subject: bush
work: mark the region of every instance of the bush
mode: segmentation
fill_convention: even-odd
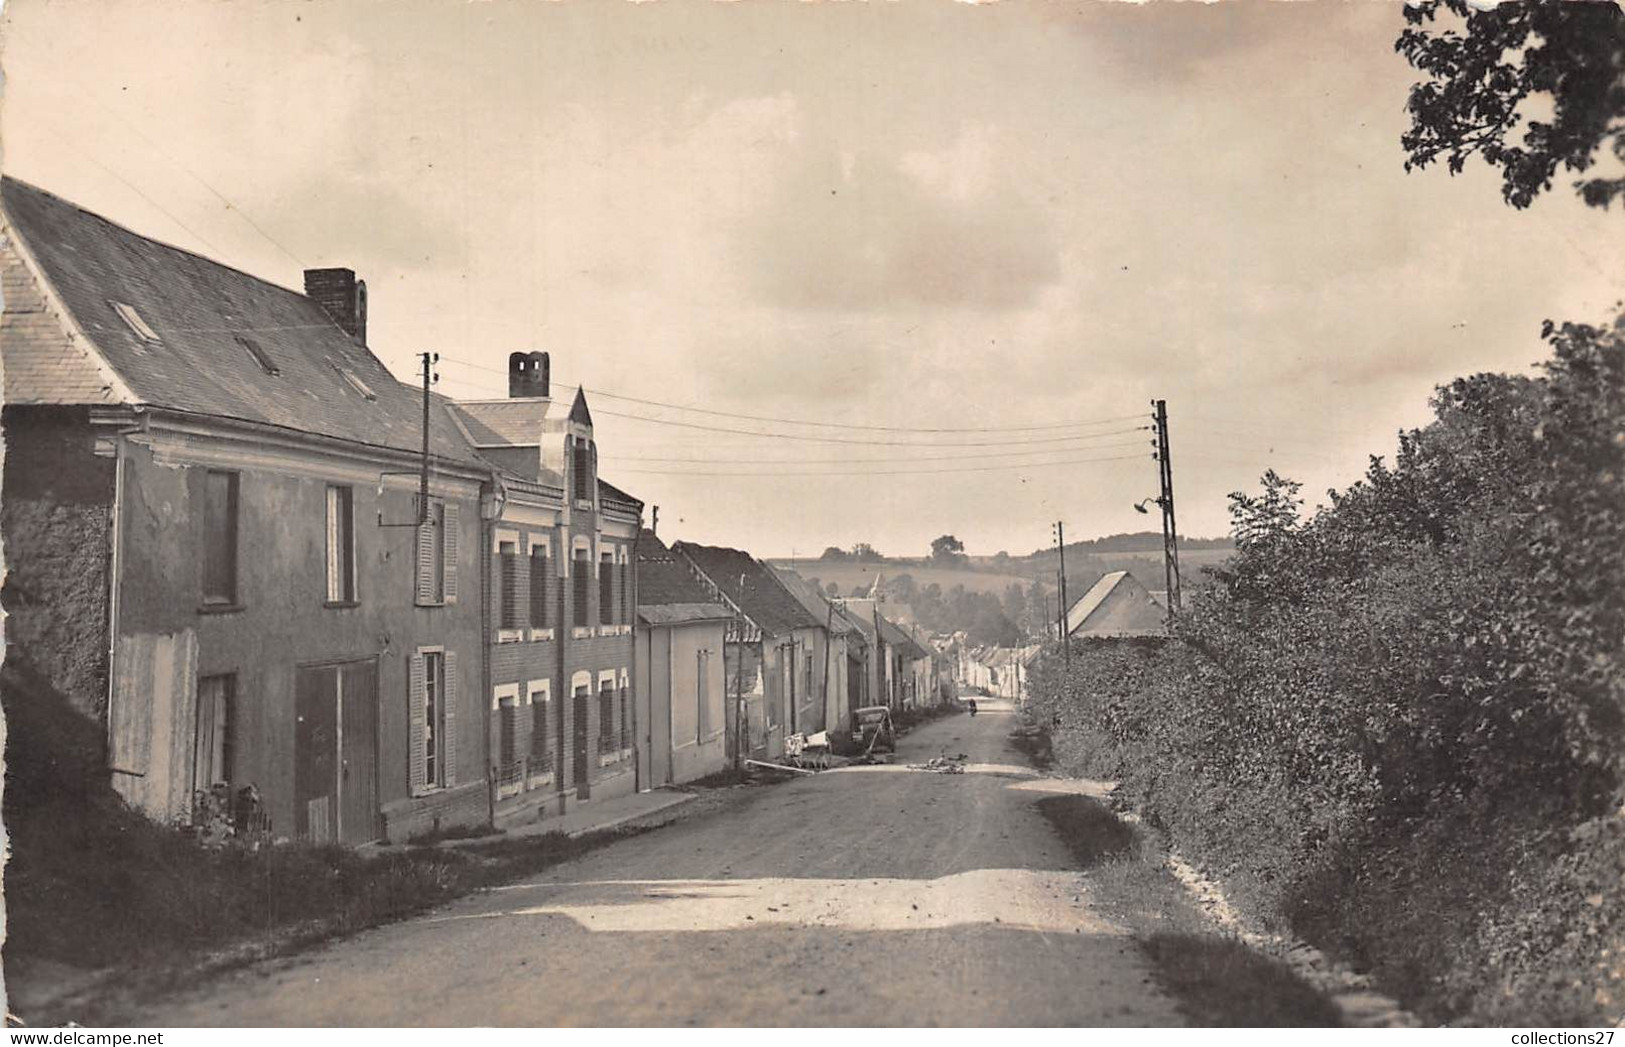
[[[1173,641],[1075,643],[1070,671],[1053,652],[1033,673],[1035,720],[1051,724],[1055,759],[1070,770],[1120,778],[1123,793],[1186,849],[1228,879],[1242,905],[1373,972],[1396,995],[1436,1017],[1523,1024],[1616,1024],[1625,1014],[1618,955],[1625,946],[1625,830],[1625,436],[1625,320],[1612,328],[1547,328],[1554,355],[1540,376],[1473,375],[1438,390],[1432,424],[1404,434],[1393,466],[1374,458],[1365,478],[1304,519],[1297,484],[1268,472],[1258,493],[1231,496],[1237,553],[1189,603]]]

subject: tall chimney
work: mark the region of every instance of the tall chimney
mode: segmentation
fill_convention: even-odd
[[[547,352],[515,352],[510,354],[508,367],[509,399],[547,399],[550,395],[550,360]]]
[[[365,282],[357,279],[353,270],[346,268],[324,268],[304,270],[305,294],[323,308],[333,321],[359,344],[366,345],[367,311],[367,295]]]

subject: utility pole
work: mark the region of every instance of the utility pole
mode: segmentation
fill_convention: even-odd
[[[1159,399],[1153,401],[1156,442],[1156,456],[1159,466],[1160,495],[1157,501],[1162,510],[1165,569],[1165,581],[1170,613],[1177,614],[1181,608],[1180,573],[1178,561],[1177,535],[1166,401]]]
[[[1062,645],[1066,664],[1070,665],[1070,646],[1067,631],[1067,617],[1069,609],[1064,552],[1064,523],[1058,520],[1055,524],[1055,533],[1059,555],[1059,594],[1058,637]]]
[[[422,420],[422,455],[417,525],[422,527],[429,519],[429,482],[431,385],[438,380],[438,375],[432,371],[432,365],[438,362],[438,353],[423,352],[418,354],[422,362],[423,415]]]
[[[658,531],[659,507],[657,504],[652,507],[652,517],[650,530],[651,534],[657,535]]]

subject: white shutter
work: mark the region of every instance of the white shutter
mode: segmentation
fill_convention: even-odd
[[[431,515],[417,530],[416,557],[416,604],[427,605],[434,603],[434,572],[435,534]]]
[[[456,785],[456,771],[458,760],[456,718],[459,691],[456,654],[447,650],[443,656],[444,681],[441,700],[443,708],[443,735],[439,758],[441,763],[443,784],[448,787]]]
[[[444,568],[444,604],[456,604],[458,591],[457,572],[460,532],[460,504],[448,501],[443,507],[443,525],[444,531],[442,552]]]
[[[410,792],[415,796],[425,788],[426,697],[425,678],[425,660],[422,653],[414,653],[409,656],[409,743],[408,748]]]

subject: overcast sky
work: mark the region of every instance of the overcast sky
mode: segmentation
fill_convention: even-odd
[[[1153,396],[1168,400],[1182,532],[1223,534],[1226,496],[1272,466],[1318,493],[1358,478],[1368,454],[1391,454],[1396,429],[1425,422],[1433,385],[1470,371],[1524,369],[1542,356],[1541,320],[1606,318],[1625,284],[1625,218],[1580,207],[1565,183],[1524,213],[1506,208],[1489,171],[1405,173],[1398,141],[1412,72],[1391,48],[1403,19],[1396,4],[829,3],[391,2],[203,3],[9,0],[4,29],[4,169],[140,231],[296,288],[303,266],[349,265],[369,282],[371,348],[407,379],[417,350],[442,352],[442,393],[500,397],[510,350],[550,350],[556,381],[589,388],[606,477],[661,509],[661,534],[781,555],[867,540],[889,554],[919,554],[945,530],[979,553],[1032,551],[1059,517],[1077,538],[1155,525],[1130,505],[1158,490],[1144,422]],[[793,426],[658,408],[593,392],[723,412],[859,426],[957,430],[1087,423],[1071,429],[936,434]],[[827,436],[823,443],[643,422],[609,413],[664,417],[698,426]]]

